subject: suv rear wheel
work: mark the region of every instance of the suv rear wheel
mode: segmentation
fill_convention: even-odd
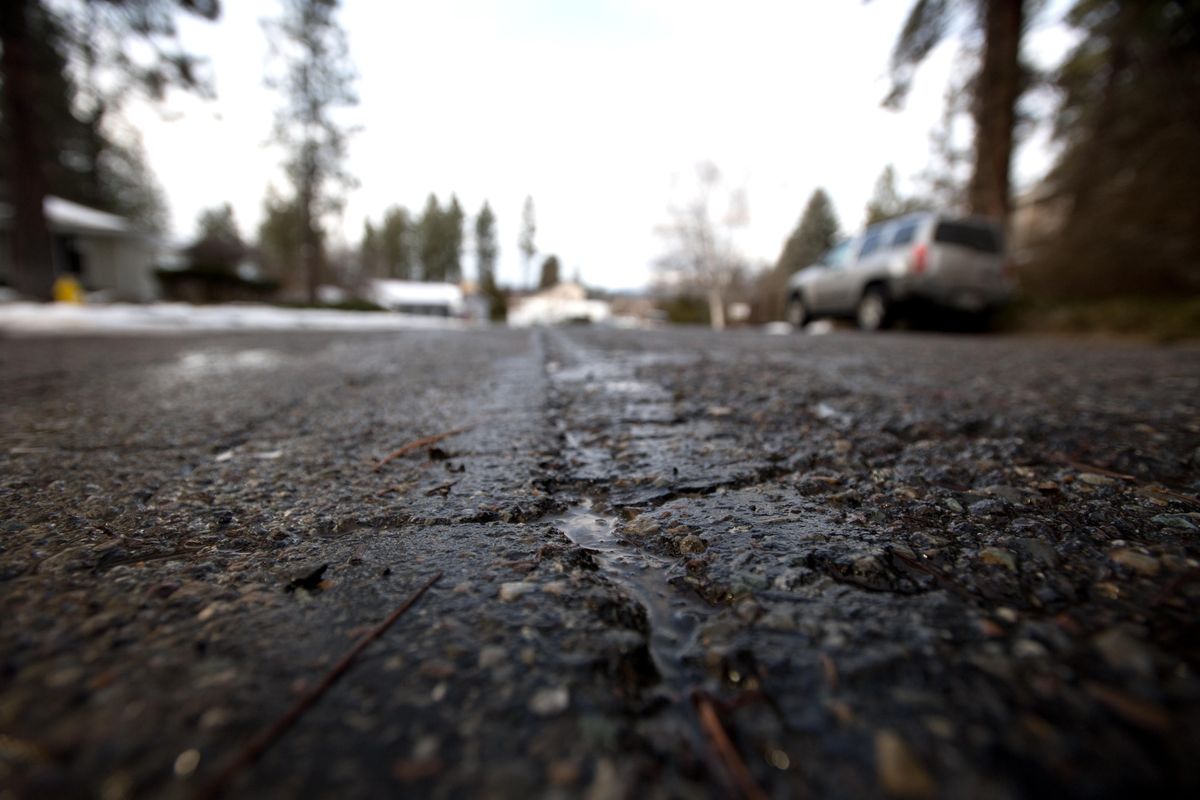
[[[876,331],[886,328],[889,322],[889,304],[886,291],[880,286],[870,286],[860,299],[856,309],[856,321],[859,328],[865,331]]]
[[[803,329],[809,320],[809,314],[801,296],[799,295],[794,295],[789,300],[786,311],[786,321],[791,324],[794,329],[799,330]]]

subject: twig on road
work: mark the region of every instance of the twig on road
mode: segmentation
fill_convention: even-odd
[[[433,445],[445,439],[465,431],[471,426],[462,426],[438,434],[434,434],[411,441],[396,449],[378,461],[374,467],[376,473],[389,462],[410,452]]]
[[[721,723],[711,698],[699,691],[693,691],[692,698],[695,704],[703,727],[718,753],[722,762],[736,784],[741,796],[747,800],[767,800],[767,795],[755,781],[744,761],[733,744]]]
[[[406,612],[415,604],[418,599],[442,577],[440,571],[416,591],[383,621],[367,633],[329,670],[318,684],[309,690],[272,724],[258,734],[210,781],[197,793],[196,797],[208,799],[219,797],[238,772],[253,763],[331,687],[350,667],[359,654],[372,642],[377,639]]]

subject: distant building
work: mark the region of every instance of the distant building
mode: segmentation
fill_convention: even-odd
[[[369,282],[367,299],[387,309],[405,313],[449,317],[462,317],[466,308],[462,289],[457,284],[383,279],[376,279]]]
[[[561,283],[523,298],[517,299],[508,311],[508,325],[518,327],[572,323],[596,323],[609,321],[612,309],[607,301],[587,299],[585,288],[576,283]]]
[[[159,287],[153,273],[159,245],[154,237],[137,232],[128,219],[49,195],[44,206],[47,224],[52,238],[53,263],[56,276],[69,275],[76,277],[89,292],[102,292],[115,300],[148,301],[158,298]],[[0,283],[13,284],[12,245],[11,232],[14,215],[11,204],[0,203]]]

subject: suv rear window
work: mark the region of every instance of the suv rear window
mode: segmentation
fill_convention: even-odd
[[[940,222],[935,230],[934,241],[942,243],[951,244],[986,253],[999,253],[1001,249],[1000,238],[996,230],[988,226],[959,222]]]
[[[914,240],[916,231],[919,225],[919,222],[908,222],[898,228],[891,243],[892,246],[899,246],[909,244]]]

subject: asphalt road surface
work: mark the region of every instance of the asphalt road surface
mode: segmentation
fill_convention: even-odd
[[[710,797],[1121,797],[1144,793],[1198,796],[1200,774],[1200,349],[1125,343],[926,335],[772,337],[755,332],[570,330],[238,335],[0,340],[0,797]],[[406,611],[405,600],[438,578]]]

